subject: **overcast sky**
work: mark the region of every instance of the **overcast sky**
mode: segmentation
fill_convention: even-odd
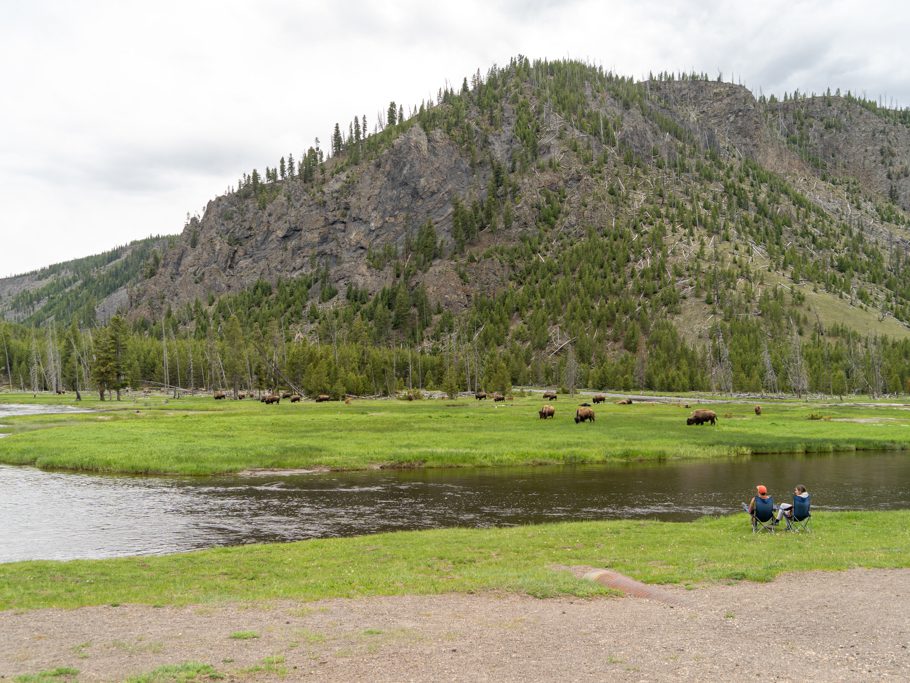
[[[637,78],[660,70],[721,72],[756,92],[821,91],[830,86],[910,106],[910,9],[898,2],[817,0],[716,1],[472,0],[437,4],[420,0],[397,1],[165,0],[88,0],[84,1],[0,0],[0,277],[108,249],[140,237],[180,232],[187,213],[196,213],[246,171],[275,165],[283,154],[299,155],[317,137],[326,142],[336,121],[345,125],[355,114],[366,115],[370,128],[391,99],[409,106],[434,96],[439,87],[515,56],[583,59]]]

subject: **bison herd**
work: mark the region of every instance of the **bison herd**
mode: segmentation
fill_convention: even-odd
[[[686,420],[687,425],[717,424],[717,415],[714,411],[705,409],[695,409]],[[265,404],[279,404],[282,399],[288,400],[292,403],[299,403],[302,399],[301,394],[284,391],[280,393],[273,391],[266,394],[261,395],[259,400]],[[590,403],[585,402],[580,404],[575,411],[574,420],[576,424],[595,421],[595,413]],[[512,395],[507,397],[499,392],[489,393],[482,391],[475,391],[474,398],[479,401],[490,398],[497,403],[512,399]],[[555,407],[548,403],[539,408],[538,415],[541,420],[555,418]],[[606,403],[607,396],[603,394],[595,394],[592,398],[593,405]],[[542,393],[543,398],[549,401],[555,401],[558,395],[555,391],[548,390]],[[332,401],[333,397],[327,394],[320,394],[313,399],[318,403]],[[216,400],[225,400],[228,396],[225,391],[215,391],[212,396]],[[616,405],[632,405],[633,401],[630,397],[616,401]],[[754,405],[754,412],[756,416],[761,416],[763,411],[761,405]],[[351,397],[345,396],[345,404],[350,405]],[[242,399],[248,395],[240,392],[237,398]],[[688,409],[689,405],[685,403],[684,408]]]

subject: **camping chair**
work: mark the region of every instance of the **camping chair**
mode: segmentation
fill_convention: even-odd
[[[751,516],[753,533],[758,533],[762,531],[773,533],[775,521],[774,518],[774,507],[773,498],[769,496],[763,499],[757,496],[755,498],[755,507]]]
[[[792,516],[786,516],[788,531],[805,532],[810,532],[809,524],[811,520],[810,505],[810,496],[802,497],[794,494],[793,501],[793,507],[791,508]]]

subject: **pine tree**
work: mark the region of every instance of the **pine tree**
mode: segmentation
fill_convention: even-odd
[[[332,138],[332,152],[333,156],[337,156],[342,152],[343,148],[343,140],[339,125],[336,121]]]
[[[396,125],[397,107],[395,102],[391,101],[388,107],[387,116],[387,125],[391,127],[392,126]]]

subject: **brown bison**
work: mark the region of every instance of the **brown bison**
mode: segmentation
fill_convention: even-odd
[[[555,414],[555,408],[548,404],[542,407],[539,411],[539,415],[540,419],[554,418]]]
[[[301,396],[299,395],[295,395],[291,396],[290,401],[293,403],[297,403],[301,401]]]
[[[292,396],[293,395],[289,392],[283,392],[280,396],[281,399],[290,399]]]
[[[266,404],[280,404],[281,397],[277,394],[270,394],[265,396],[260,400]]]
[[[493,395],[493,401],[496,402],[501,402],[505,401],[505,396],[499,392],[495,392]]]
[[[632,405],[633,401],[631,398],[625,398],[618,401],[617,400],[617,405]]]
[[[487,397],[487,393],[482,391],[478,391],[480,392],[476,392],[474,396],[476,400],[485,400]]]
[[[320,394],[315,398],[315,402],[326,402],[331,400],[330,396],[326,394]]]
[[[594,422],[595,420],[595,415],[593,409],[588,407],[579,407],[576,411],[575,417],[574,419],[576,424],[587,421]]]
[[[214,399],[217,400],[222,400],[226,399],[226,394],[223,392],[215,392],[214,395]]]
[[[716,424],[717,416],[715,412],[710,410],[704,410],[700,409],[694,411],[691,416],[687,420],[687,425],[701,425],[707,423],[714,425]]]
[[[594,404],[604,403],[606,400],[606,396],[602,394],[597,394],[592,398]]]
[[[755,405],[754,410],[756,416],[760,416],[762,413],[762,407],[759,405]]]
[[[352,401],[351,397],[346,397],[344,400],[345,405],[351,405]]]
[[[554,391],[547,391],[543,393],[543,398],[546,400],[557,400],[557,393]]]

